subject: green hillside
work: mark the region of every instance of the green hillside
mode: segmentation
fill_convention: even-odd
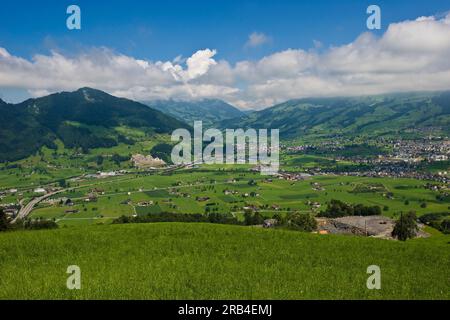
[[[73,92],[63,92],[36,99],[29,99],[17,105],[0,103],[0,161],[11,161],[21,159],[33,154],[43,146],[51,148],[56,148],[54,141],[59,138],[67,148],[79,148],[83,153],[92,148],[108,148],[123,143],[132,144],[133,140],[117,131],[117,127],[139,128],[150,134],[171,133],[174,129],[188,126],[182,122],[144,105],[127,99],[115,97],[98,90],[87,88],[83,88]]]
[[[189,124],[192,125],[194,121],[203,121],[204,125],[210,125],[216,122],[228,119],[239,117],[245,115],[242,111],[223,101],[215,99],[204,99],[206,100],[194,101],[186,101],[164,100],[145,102],[150,107],[165,113]]]
[[[373,137],[387,135],[399,135],[425,136],[429,130],[447,135],[450,134],[450,91],[440,93],[407,93],[360,97],[324,98],[311,98],[289,101],[261,111],[252,113],[238,119],[222,121],[220,125],[225,128],[243,127],[248,128],[278,128],[282,136],[286,138],[292,138],[310,136],[332,136],[336,135],[351,136],[359,135]]]
[[[448,283],[449,269],[444,267],[450,259],[446,237],[439,235],[429,239],[412,240],[405,243],[375,239],[347,236],[324,236],[288,231],[220,225],[167,223],[165,224],[115,225],[60,229],[51,231],[16,232],[0,234],[0,299],[7,299],[244,299],[427,299],[449,299]],[[66,287],[68,265],[78,265],[81,269],[81,290],[70,291]],[[382,290],[367,290],[367,267],[374,264],[380,266]]]

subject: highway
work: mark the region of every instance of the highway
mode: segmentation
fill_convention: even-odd
[[[31,212],[34,208],[34,206],[41,202],[42,201],[56,194],[57,194],[67,190],[66,189],[62,189],[54,192],[48,193],[42,196],[35,198],[34,198],[26,205],[20,209],[17,215],[12,222],[13,223],[17,221],[19,219],[23,219],[27,217]]]

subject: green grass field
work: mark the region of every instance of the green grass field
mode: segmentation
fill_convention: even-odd
[[[114,225],[73,227],[49,231],[0,233],[0,299],[7,299],[449,299],[450,256],[449,237],[436,233],[432,238],[411,240],[405,243],[385,240],[347,236],[325,236],[289,231],[223,225],[166,223],[162,224]],[[69,265],[78,265],[81,269],[82,290],[67,290],[66,285],[67,276],[66,271]],[[370,290],[365,286],[368,276],[366,272],[369,265],[378,265],[381,269],[381,290]]]

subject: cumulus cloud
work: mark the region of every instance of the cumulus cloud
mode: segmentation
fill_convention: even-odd
[[[271,41],[270,37],[269,37],[263,33],[255,32],[254,32],[250,34],[247,41],[245,45],[245,47],[257,47],[267,43]]]
[[[170,98],[179,99],[219,98],[243,108],[261,108],[290,99],[312,96],[326,96],[376,94],[389,92],[450,89],[450,14],[442,18],[426,17],[391,24],[382,36],[377,37],[371,33],[363,33],[352,42],[343,45],[316,50],[318,45],[310,50],[290,49],[274,53],[255,61],[239,61],[233,64],[223,60],[217,60],[218,52],[212,49],[199,50],[187,58],[177,57],[171,61],[149,61],[137,59],[103,48],[99,48],[70,57],[54,52],[48,55],[36,55],[30,60],[19,57],[0,47],[0,88],[20,88],[28,90],[31,95],[36,96],[63,90],[72,90],[86,86],[95,87],[113,94],[139,100],[164,99]],[[254,39],[254,45],[261,41]]]

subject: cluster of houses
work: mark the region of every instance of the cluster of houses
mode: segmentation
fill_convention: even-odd
[[[19,204],[13,203],[9,203],[5,204],[0,204],[0,208],[2,208],[4,213],[9,216],[14,217],[17,215],[19,211],[21,206]]]
[[[425,160],[432,162],[445,161],[449,159],[450,151],[450,140],[440,140],[425,139],[421,140],[397,140],[392,142],[394,151],[392,157],[395,159],[399,159],[406,162],[419,162]]]
[[[321,208],[321,204],[318,202],[311,201],[307,201],[307,205],[309,205],[313,211],[316,211],[320,209]]]
[[[390,164],[392,165],[381,167],[375,167],[369,170],[361,171],[341,172],[336,174],[347,176],[368,177],[385,177],[406,178],[435,181],[443,183],[450,183],[450,178],[448,175],[444,175],[434,174],[429,172],[425,172],[417,171],[413,168],[400,167]]]
[[[259,197],[260,195],[259,193],[255,192],[248,192],[240,193],[239,191],[235,190],[226,189],[224,190],[223,191],[224,195],[230,195],[241,196],[245,198],[250,197]]]
[[[140,169],[147,168],[147,169],[158,168],[166,166],[166,162],[160,158],[156,157],[155,158],[150,155],[145,156],[141,154],[134,154],[136,155],[132,155],[131,160],[133,162],[134,166]]]
[[[189,198],[192,196],[188,193],[184,192],[179,192],[181,191],[171,189],[170,191],[169,189],[169,194],[173,195],[177,197],[185,198]]]
[[[325,191],[325,189],[320,183],[316,182],[311,182],[311,186],[314,191]]]

